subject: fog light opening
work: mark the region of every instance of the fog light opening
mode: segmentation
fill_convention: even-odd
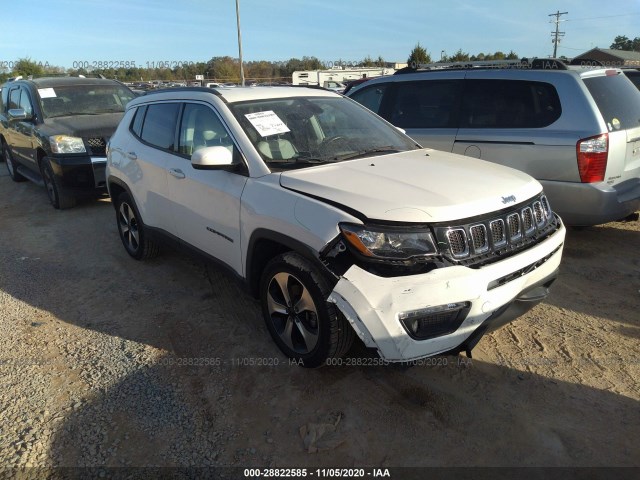
[[[398,317],[401,323],[411,338],[418,340],[425,340],[449,334],[458,329],[468,314],[470,307],[470,302],[457,302],[414,310],[400,313]]]

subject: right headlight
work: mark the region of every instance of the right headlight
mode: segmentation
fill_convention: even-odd
[[[51,148],[54,153],[61,154],[86,153],[83,138],[62,135],[49,136]]]
[[[407,260],[413,257],[419,257],[432,256],[438,253],[431,231],[427,228],[394,227],[348,224],[344,223],[339,225],[344,237],[353,248],[364,256],[382,260]]]

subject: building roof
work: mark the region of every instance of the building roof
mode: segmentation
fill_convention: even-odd
[[[574,58],[589,58],[592,53],[597,52],[608,55],[618,58],[623,61],[636,61],[640,62],[640,52],[633,51],[629,51],[613,49],[604,49],[596,47]]]

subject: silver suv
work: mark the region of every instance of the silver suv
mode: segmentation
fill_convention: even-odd
[[[529,62],[453,65],[423,70],[406,69],[393,75],[370,80],[349,92],[349,96],[404,130],[421,145],[499,163],[527,172],[541,182],[554,207],[567,225],[593,225],[621,219],[640,209],[640,93],[619,69],[569,67],[555,60]]]
[[[139,260],[158,254],[158,241],[164,238],[179,243],[229,268],[260,299],[267,328],[283,353],[307,367],[318,366],[345,353],[356,335],[386,361],[408,361],[444,352],[470,351],[483,334],[513,319],[546,297],[560,262],[566,232],[535,179],[516,170],[447,153],[419,148],[411,139],[357,103],[327,90],[299,87],[184,88],[150,93],[132,101],[108,146],[107,184],[114,205],[120,238],[128,254]]]

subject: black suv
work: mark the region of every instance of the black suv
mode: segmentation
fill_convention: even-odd
[[[25,80],[19,77],[2,85],[0,107],[0,139],[4,159],[11,178],[18,183],[27,179],[46,187],[49,198],[53,206],[58,209],[70,208],[74,206],[78,197],[106,193],[105,179],[106,145],[123,115],[126,104],[136,96],[131,90],[117,81],[100,78],[68,77],[51,77]]]

